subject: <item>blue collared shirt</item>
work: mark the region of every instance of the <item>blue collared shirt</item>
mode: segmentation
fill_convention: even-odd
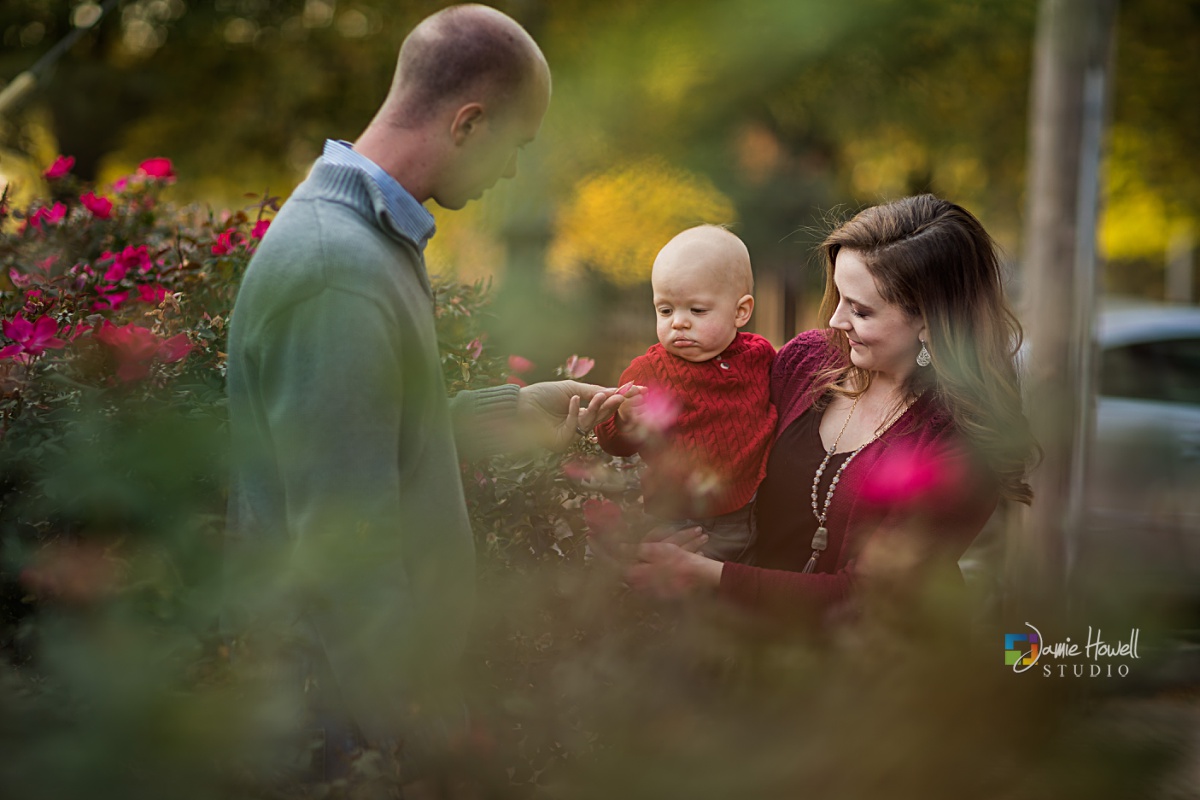
[[[401,184],[369,158],[353,150],[349,141],[326,139],[322,159],[327,163],[358,168],[368,175],[383,195],[388,211],[399,230],[413,240],[423,252],[430,238],[434,235],[436,228],[434,217]]]

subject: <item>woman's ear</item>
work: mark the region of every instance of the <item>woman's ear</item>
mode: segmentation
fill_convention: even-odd
[[[754,305],[754,299],[752,295],[747,294],[739,298],[736,308],[735,317],[735,323],[738,328],[743,327],[749,320],[752,314]]]

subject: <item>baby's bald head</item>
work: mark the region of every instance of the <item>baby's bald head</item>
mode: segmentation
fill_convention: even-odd
[[[658,253],[653,266],[651,279],[653,284],[685,271],[736,297],[751,294],[753,289],[753,275],[748,251],[741,239],[726,229],[715,225],[701,225],[681,232],[668,242]]]

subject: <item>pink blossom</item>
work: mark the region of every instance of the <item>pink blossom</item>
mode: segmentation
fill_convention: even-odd
[[[120,260],[116,260],[108,267],[103,276],[103,280],[115,283],[124,279],[127,273],[128,269]]]
[[[158,350],[157,355],[158,359],[164,363],[175,363],[185,358],[192,350],[192,345],[186,334],[180,333],[163,341]]]
[[[528,385],[526,381],[519,377],[514,375],[509,375],[505,382],[508,384],[514,384],[520,387],[524,387]]]
[[[128,298],[130,293],[127,291],[118,291],[116,285],[99,286],[99,297],[91,306],[92,310],[98,311],[119,308]]]
[[[637,418],[640,426],[650,433],[663,434],[675,423],[681,411],[679,403],[666,391],[660,389],[642,388],[643,399]]]
[[[71,156],[67,156],[59,155],[51,165],[43,172],[43,176],[48,180],[58,180],[69,174],[75,163],[75,158]]]
[[[4,320],[2,326],[4,335],[15,343],[0,350],[0,359],[13,358],[23,354],[27,356],[39,356],[47,349],[63,348],[67,343],[56,337],[57,323],[52,317],[44,316],[31,323],[22,316],[18,314],[12,321]]]
[[[9,277],[14,286],[21,288],[28,286],[31,280],[31,275],[21,273],[16,269],[14,268],[9,270]]]
[[[601,535],[620,534],[626,532],[626,527],[621,508],[615,503],[606,499],[592,499],[585,500],[582,506],[583,515],[590,532]]]
[[[572,481],[583,482],[593,478],[600,468],[601,462],[594,457],[576,456],[562,463],[563,474]]]
[[[481,356],[483,348],[482,338],[478,337],[468,344],[467,349],[468,354],[475,360],[478,360]]]
[[[80,202],[95,218],[102,219],[110,219],[113,207],[113,202],[106,197],[98,196],[93,192],[89,192],[80,196]]]
[[[159,180],[167,182],[173,182],[176,176],[170,159],[163,157],[156,157],[143,161],[139,166],[137,172],[140,175],[155,180]]]
[[[128,175],[119,179],[112,184],[112,187],[115,192],[119,194],[124,192],[128,186],[130,179]]]
[[[576,379],[581,378],[588,374],[593,368],[595,364],[594,359],[584,357],[582,358],[577,355],[572,355],[567,361],[565,367],[565,373],[567,378]]]
[[[510,371],[514,373],[522,374],[530,372],[536,366],[530,361],[523,357],[515,355],[510,355],[508,359],[508,366]]]
[[[108,346],[113,350],[118,362],[117,377],[125,383],[147,377],[154,362],[169,363],[180,361],[188,355],[192,347],[185,334],[179,334],[164,341],[146,328],[132,324],[117,327],[106,321],[101,329],[95,334],[95,338]]]
[[[153,264],[148,251],[148,246],[143,245],[138,247],[128,246],[123,250],[119,257],[120,261],[129,269],[136,269],[140,273],[145,273],[151,270]]]
[[[58,256],[52,255],[36,263],[35,266],[44,273],[48,274],[52,266],[57,262]]]
[[[227,255],[243,242],[243,236],[234,228],[228,228],[218,236],[211,249],[213,254],[219,256]]]
[[[59,202],[50,208],[43,207],[36,210],[29,218],[28,225],[35,228],[41,228],[43,223],[48,225],[58,223],[66,216],[67,208],[63,203]]]
[[[91,330],[91,327],[77,322],[74,326],[68,326],[61,331],[64,337],[66,337],[68,342],[73,342],[81,335]]]
[[[271,224],[270,220],[262,219],[257,221],[252,230],[250,236],[254,239],[262,239]]]
[[[920,454],[915,449],[894,445],[881,455],[875,467],[867,476],[860,488],[860,495],[863,500],[881,506],[902,506],[930,500],[935,496],[960,483],[962,476],[959,463],[955,460]]]
[[[168,293],[166,288],[160,285],[142,284],[138,286],[139,300],[154,305],[160,304],[165,298]]]

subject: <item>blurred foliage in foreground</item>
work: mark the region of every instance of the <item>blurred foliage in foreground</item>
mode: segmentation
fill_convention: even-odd
[[[64,160],[47,170],[53,196],[0,214],[0,315],[3,319],[0,482],[0,633],[3,659],[0,663],[0,796],[7,798],[223,798],[388,796],[399,776],[378,752],[359,758],[350,780],[306,787],[295,776],[307,746],[299,726],[305,698],[281,677],[282,635],[261,637],[233,663],[216,632],[217,611],[230,595],[270,593],[281,578],[272,572],[244,585],[224,583],[220,566],[224,467],[223,340],[237,281],[275,206],[270,197],[229,215],[165,204],[158,192],[175,177],[169,163],[153,158],[117,186],[100,188],[78,184]],[[622,517],[637,529],[635,464],[605,459],[586,443],[572,454],[499,458],[463,467],[480,558],[480,612],[464,666],[473,724],[439,754],[447,770],[491,797],[633,798],[938,797],[952,798],[1169,797],[1188,720],[1175,710],[1128,707],[1078,683],[1015,675],[1002,665],[998,636],[974,636],[959,596],[937,581],[909,592],[868,599],[862,618],[823,636],[776,629],[707,602],[661,602],[627,594],[614,574],[588,557],[586,527]],[[487,385],[532,368],[523,358],[501,359],[488,345],[487,287],[437,282],[437,313],[448,389]],[[573,356],[557,374],[583,377],[591,361]]]

